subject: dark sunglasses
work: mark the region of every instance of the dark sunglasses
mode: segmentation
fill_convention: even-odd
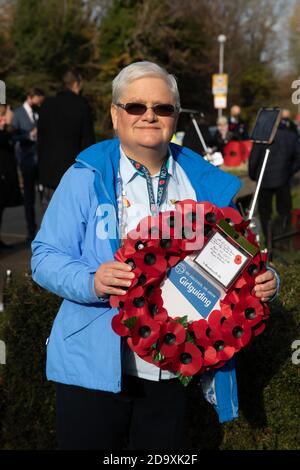
[[[148,109],[152,109],[154,113],[158,116],[172,116],[175,112],[175,106],[174,106],[170,104],[155,104],[157,105],[147,107],[145,104],[131,102],[133,103],[125,103],[127,104],[118,103],[115,105],[125,110],[128,114],[137,116],[139,115],[143,115]]]

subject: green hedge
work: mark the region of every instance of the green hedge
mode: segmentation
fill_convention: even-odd
[[[9,298],[9,303],[1,323],[1,329],[0,338],[6,342],[6,365],[1,368],[3,379],[2,391],[1,422],[2,449],[52,449],[55,444],[54,422],[55,398],[53,385],[45,380],[45,343],[50,331],[52,323],[61,301],[57,297],[38,287],[31,279],[30,275],[26,274],[13,279],[7,293]]]
[[[278,266],[283,284],[280,300],[272,305],[272,314],[265,332],[253,342],[251,346],[237,355],[237,366],[240,406],[240,418],[224,425],[219,424],[213,408],[204,401],[196,384],[192,382],[188,388],[190,406],[186,447],[192,449],[300,449],[300,409],[299,396],[300,366],[293,365],[291,359],[292,352],[291,345],[295,339],[300,339],[300,263],[288,267]],[[45,342],[49,334],[53,319],[60,303],[59,299],[36,286],[28,274],[13,279],[9,291],[10,303],[0,322],[0,338],[6,342],[7,350],[7,364],[0,369],[2,380],[0,384],[0,448],[9,449],[55,449],[55,397],[53,385],[45,380]]]

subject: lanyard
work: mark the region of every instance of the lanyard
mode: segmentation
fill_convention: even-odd
[[[151,176],[149,170],[145,166],[138,162],[130,158],[128,158],[138,173],[146,179],[148,195],[149,199],[150,210],[152,215],[157,215],[158,213],[167,189],[168,171],[168,162],[164,161],[161,168],[158,181],[157,196],[156,201],[155,199],[152,182]]]

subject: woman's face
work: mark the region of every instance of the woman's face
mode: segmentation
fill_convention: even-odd
[[[223,134],[223,133],[227,133],[228,131],[228,124],[226,123],[221,123],[217,125],[219,132]]]
[[[125,110],[112,104],[111,111],[112,119],[114,128],[121,142],[124,151],[135,154],[142,149],[151,149],[162,152],[162,157],[165,153],[169,142],[175,132],[178,115],[177,111],[171,116],[157,116],[152,109],[148,108],[146,112],[142,115],[131,115]],[[129,103],[142,103],[149,107],[159,104],[170,104],[175,105],[175,101],[165,81],[158,77],[145,77],[136,80],[129,84],[120,99],[120,103],[124,104]]]

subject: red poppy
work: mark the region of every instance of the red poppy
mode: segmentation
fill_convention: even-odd
[[[163,306],[163,301],[161,293],[162,292],[160,287],[156,287],[151,285],[145,289],[145,296],[147,300],[148,308],[148,312],[151,317],[156,321],[160,323],[164,323],[168,317],[167,310]]]
[[[148,353],[148,349],[158,340],[160,331],[160,324],[152,319],[148,316],[142,316],[138,318],[132,332],[132,336],[128,338],[127,342],[130,348],[134,351],[141,355],[145,355]]]
[[[211,346],[207,346],[204,350],[204,352],[200,346],[198,346],[203,355],[203,366],[206,367],[211,367],[215,365],[218,361],[218,357],[217,352],[215,348]]]
[[[227,344],[233,346],[237,351],[248,344],[252,337],[252,332],[250,326],[244,322],[239,322],[239,323],[235,321],[231,318],[227,318],[222,324],[222,328],[223,336]]]
[[[217,361],[217,353],[214,347],[212,347],[209,337],[206,335],[209,330],[209,326],[206,320],[202,319],[204,320],[195,321],[190,324],[188,328],[189,332],[192,336],[193,340],[194,340],[196,345],[201,352],[203,357],[203,366],[208,367],[213,366]]]
[[[166,255],[165,258],[167,262],[169,268],[175,267],[177,263],[182,260],[186,257],[186,253],[182,252],[182,253],[180,256],[169,254]]]
[[[259,299],[251,295],[247,285],[244,289],[243,287],[240,292],[240,301],[234,305],[232,316],[234,320],[238,323],[246,324],[252,327],[259,323],[263,319],[264,315],[264,308],[262,304]]]
[[[171,238],[177,240],[181,240],[182,236],[182,230],[183,222],[181,213],[177,211],[166,211],[159,214],[160,218],[160,224],[161,238],[167,239]]]
[[[220,221],[223,217],[223,210],[219,208],[213,204],[207,201],[206,201],[202,204],[204,204],[204,215],[205,223],[207,224],[214,225]]]
[[[217,362],[225,360],[229,360],[234,354],[236,352],[234,347],[231,346],[226,342],[222,332],[221,328],[213,329],[214,328],[209,328],[208,335],[212,345],[215,349],[217,353]]]
[[[220,300],[220,309],[222,313],[222,315],[228,317],[232,315],[232,310],[234,305],[240,300],[239,295],[239,293],[240,289],[238,289],[232,288],[225,296],[224,298]]]
[[[182,255],[181,242],[181,240],[177,239],[175,239],[171,237],[172,238],[162,238],[159,242],[160,248],[163,250],[164,256],[167,262],[169,268],[170,267],[175,266],[180,260]],[[186,254],[184,254],[185,258]]]
[[[181,201],[177,201],[175,205],[175,209],[181,214],[182,218],[182,222],[192,226],[194,228],[199,225],[203,226],[203,215],[204,207],[203,203],[199,203],[190,199]]]
[[[160,219],[159,215],[155,216],[147,216],[142,219],[141,219],[136,228],[131,234],[132,238],[138,234],[139,238],[143,238],[146,240],[156,241],[160,239],[161,238],[160,227]]]
[[[134,261],[136,265],[141,271],[146,273],[150,277],[156,278],[161,276],[162,274],[166,272],[167,265],[167,261],[165,259],[162,249],[154,248],[146,248],[141,251],[137,252],[134,257]]]
[[[238,265],[240,265],[242,261],[242,257],[240,255],[236,255],[234,259],[234,263]]]
[[[234,284],[234,288],[238,288],[239,289],[248,284],[247,283],[247,282],[243,276],[243,275],[241,276],[236,280]]]
[[[148,311],[148,303],[145,297],[144,292],[144,287],[140,286],[137,286],[132,289],[130,289],[129,294],[124,302],[122,303],[121,308],[125,310],[126,314],[129,316],[140,316],[147,315]]]
[[[128,299],[130,295],[127,290],[126,294],[122,295],[110,295],[109,297],[109,301],[112,308],[123,308],[124,304],[126,299]]]
[[[186,332],[184,327],[178,322],[170,320],[166,323],[162,325],[159,343],[159,349],[162,355],[168,358],[173,356],[177,353],[178,346],[184,342],[186,337]]]
[[[223,218],[223,214],[221,210],[214,205],[208,202],[204,202],[204,236],[206,241],[212,234],[213,233],[213,229],[218,222]]]
[[[222,208],[221,210],[223,214],[223,218],[230,223],[234,224],[235,225],[241,224],[243,221],[243,219],[239,212],[235,209],[230,207],[224,207],[226,208]]]
[[[192,212],[196,212],[198,206],[200,205],[204,206],[204,203],[200,203],[192,199],[186,199],[184,200],[175,202],[175,209],[180,212],[186,215]],[[191,221],[194,222],[194,217],[191,217]]]
[[[120,336],[128,336],[130,333],[130,329],[124,325],[123,320],[124,317],[123,312],[118,313],[120,314],[115,315],[112,319],[112,328],[114,332]]]
[[[243,272],[242,276],[248,285],[254,285],[256,276],[263,273],[266,270],[265,265],[261,258],[260,254],[257,254],[250,262],[247,266],[246,268]]]
[[[207,334],[209,327],[209,326],[206,320],[202,319],[200,320],[194,321],[188,326],[188,330],[192,335],[192,336],[195,340],[196,344],[201,346],[205,348],[212,345],[211,341]]]
[[[215,330],[220,329],[221,329],[221,327],[226,318],[229,316],[227,312],[226,314],[226,311],[217,310],[213,310],[210,314],[207,321],[208,325],[208,327],[215,329]]]
[[[178,352],[174,361],[172,365],[172,369],[176,372],[178,372],[184,376],[191,376],[199,372],[203,365],[203,360],[201,352],[195,345],[190,342],[186,342],[179,348]]]
[[[242,222],[238,224],[235,224],[235,230],[239,232],[243,236],[251,243],[256,246],[259,247],[258,242],[257,244],[256,236],[251,230],[249,227],[249,226],[251,222],[250,220],[242,220]]]

